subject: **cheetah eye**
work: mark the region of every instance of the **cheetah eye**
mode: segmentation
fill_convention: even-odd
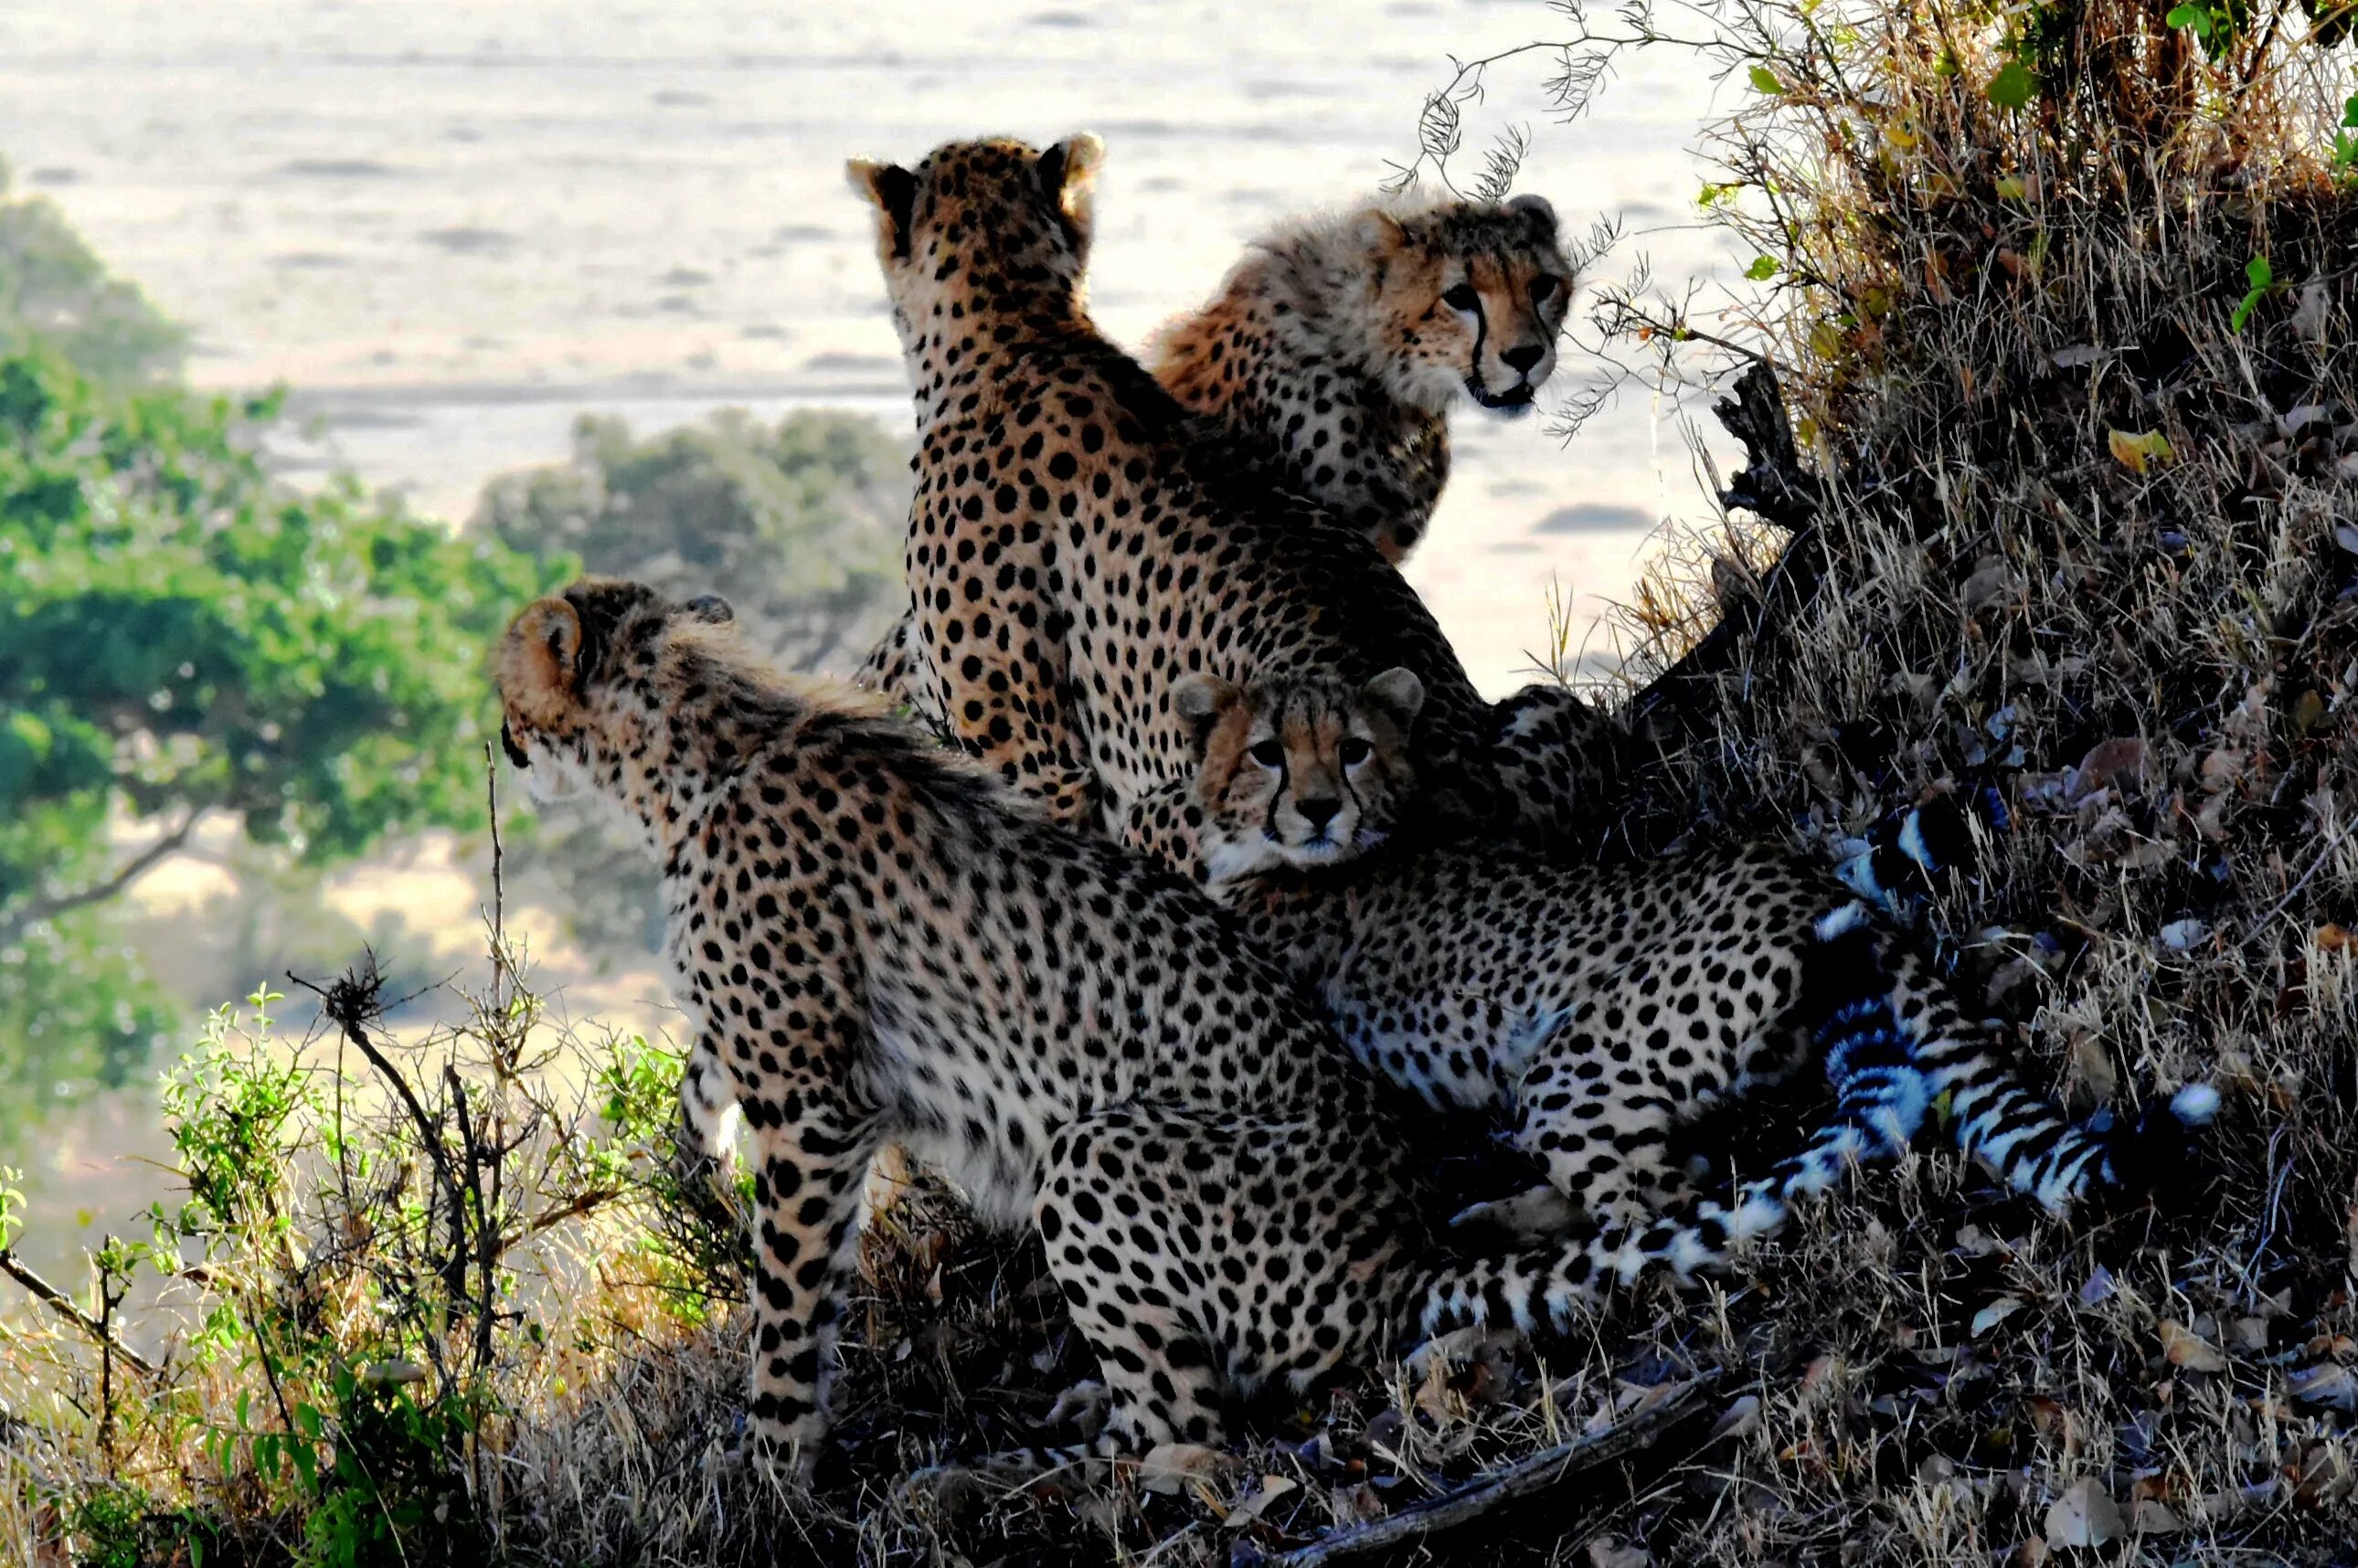
[[[1551,275],[1542,275],[1533,279],[1529,287],[1529,295],[1534,305],[1544,305],[1562,287],[1562,280]]]
[[[1255,762],[1265,767],[1273,769],[1282,766],[1284,760],[1284,752],[1282,743],[1274,738],[1270,738],[1254,744],[1249,750],[1249,754]]]
[[[1460,282],[1442,294],[1442,301],[1457,310],[1470,312],[1478,308],[1479,299],[1477,292],[1470,284]]]
[[[1338,749],[1339,759],[1346,767],[1355,767],[1366,762],[1371,754],[1372,747],[1368,740],[1357,736],[1348,736],[1342,741]]]

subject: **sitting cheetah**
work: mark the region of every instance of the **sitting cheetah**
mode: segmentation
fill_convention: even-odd
[[[946,144],[915,168],[855,163],[852,181],[876,206],[880,259],[915,391],[919,456],[905,565],[925,665],[954,737],[1063,824],[1104,827],[1129,801],[1186,777],[1184,730],[1169,709],[1168,687],[1180,675],[1334,667],[1363,676],[1398,664],[1416,670],[1428,694],[1424,741],[1451,784],[1430,803],[1436,815],[1476,824],[1502,819],[1512,803],[1496,785],[1491,716],[1422,603],[1368,540],[1202,441],[1200,422],[1093,327],[1081,291],[1098,141],[1082,135],[1041,152],[1007,139]]]
[[[495,659],[504,749],[538,800],[590,796],[624,814],[662,860],[676,996],[698,1028],[681,1093],[687,1131],[717,1154],[733,1108],[752,1129],[758,1224],[752,1420],[753,1444],[806,1468],[817,1458],[853,1256],[862,1172],[882,1139],[906,1141],[957,1177],[986,1220],[1035,1226],[1076,1323],[1098,1357],[1112,1398],[1103,1447],[1220,1440],[1220,1397],[1278,1379],[1298,1389],[1343,1360],[1398,1348],[1419,1333],[1499,1317],[1524,1327],[1557,1323],[1650,1263],[1692,1271],[1767,1222],[1765,1203],[1489,1257],[1436,1246],[1410,1141],[1314,1005],[1201,892],[1138,857],[1063,827],[853,687],[779,676],[741,645],[719,599],[672,603],[641,584],[588,579],[519,613]]]
[[[1411,211],[1372,208],[1334,220],[1292,223],[1257,241],[1203,308],[1173,323],[1150,344],[1155,376],[1179,402],[1215,423],[1257,463],[1369,537],[1396,563],[1418,543],[1449,474],[1448,410],[1460,396],[1511,416],[1527,411],[1555,366],[1555,345],[1571,298],[1572,269],[1558,243],[1556,213],[1545,199],[1527,194],[1501,203],[1455,202]]]
[[[1203,421],[1200,440],[1227,442],[1233,460],[1262,471],[1368,536],[1390,560],[1401,561],[1422,535],[1450,471],[1447,411],[1460,395],[1510,416],[1525,412],[1555,367],[1555,342],[1572,296],[1573,269],[1558,244],[1556,213],[1543,198],[1527,195],[1503,204],[1460,201],[1399,212],[1377,207],[1332,220],[1293,222],[1256,241],[1206,304],[1166,326],[1150,345],[1154,376],[1176,400]],[[924,666],[912,616],[904,616],[871,653],[853,680],[909,702],[939,729],[931,682],[912,678]]]
[[[1422,698],[1415,675],[1395,668],[1355,688],[1334,679],[1289,677],[1240,688],[1216,676],[1194,676],[1174,692],[1174,708],[1193,724],[1205,864],[1247,929],[1322,998],[1357,1057],[1437,1106],[1492,1109],[1511,1119],[1517,1143],[1545,1165],[1552,1184],[1488,1215],[1544,1230],[1580,1209],[1603,1219],[1658,1211],[1678,1193],[1682,1173],[1667,1167],[1666,1136],[1707,1103],[1789,1073],[1816,1034],[1841,1109],[1802,1160],[1805,1188],[1824,1184],[1845,1152],[1905,1146],[1935,1100],[1946,1095],[1959,1141],[2009,1184],[2058,1211],[2095,1186],[2142,1177],[2153,1155],[2143,1137],[2098,1135],[2069,1124],[1911,950],[1884,939],[1860,899],[1829,872],[1760,844],[1612,867],[1551,863],[1513,846],[1392,838],[1415,794],[1410,735]],[[2157,1139],[2209,1119],[2216,1093],[2190,1086]]]

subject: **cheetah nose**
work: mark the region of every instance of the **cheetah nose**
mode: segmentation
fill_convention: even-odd
[[[1298,804],[1298,811],[1316,829],[1324,830],[1339,812],[1341,802],[1338,798],[1324,797],[1312,799],[1303,799]]]
[[[1539,344],[1525,344],[1500,352],[1503,362],[1519,372],[1528,373],[1545,356],[1545,346]]]

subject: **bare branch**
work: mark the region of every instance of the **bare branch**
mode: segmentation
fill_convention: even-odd
[[[179,825],[130,860],[104,881],[70,894],[46,899],[37,898],[0,920],[0,946],[9,942],[28,926],[114,897],[158,864],[184,848],[203,813],[202,808],[191,808]]]
[[[0,1271],[21,1285],[32,1297],[49,1306],[90,1338],[150,1378],[161,1375],[161,1367],[129,1347],[105,1325],[91,1315],[68,1294],[53,1285],[16,1257],[11,1249],[0,1248]]]

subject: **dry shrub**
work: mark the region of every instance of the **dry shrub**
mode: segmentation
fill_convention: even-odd
[[[2358,1181],[2358,1014],[2349,930],[2358,914],[2358,195],[2335,154],[2350,63],[2331,26],[2270,8],[2219,14],[2210,52],[2160,7],[2104,1],[2003,12],[1922,0],[1893,8],[1827,5],[1725,24],[1714,46],[1756,88],[1714,142],[1735,187],[1721,211],[1783,280],[1751,326],[1783,383],[1808,493],[1790,539],[1739,519],[1740,558],[1654,581],[1631,622],[1633,687],[1682,694],[1639,727],[1645,780],[1636,809],[1656,832],[1790,833],[1836,849],[1882,816],[1945,791],[1996,789],[2007,819],[1931,901],[1926,934],[2020,1031],[2032,1062],[2081,1108],[2208,1079],[2228,1098],[2207,1168],[2174,1174],[2158,1214],[2057,1232],[2010,1212],[1827,1215],[1762,1267],[1768,1364],[1811,1368],[1768,1389],[1731,1508],[1666,1523],[1654,1549],[1678,1560],[1771,1561],[1851,1550],[1932,1563],[2008,1551],[2019,1561],[2117,1529],[2133,1558],[2160,1562],[2238,1549],[2325,1560],[2358,1537],[2350,1455],[2352,1202]],[[1695,632],[1725,615],[1746,632],[1698,655]]]

